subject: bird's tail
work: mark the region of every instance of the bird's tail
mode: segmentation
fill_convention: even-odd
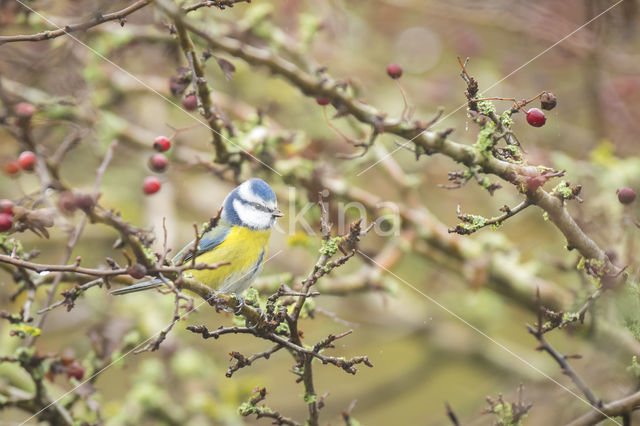
[[[125,287],[111,291],[111,295],[120,295],[143,291],[159,287],[163,285],[163,281],[160,279],[151,280],[138,283]]]

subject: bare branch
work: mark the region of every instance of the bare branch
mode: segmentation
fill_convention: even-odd
[[[155,0],[140,0],[121,10],[106,14],[97,13],[94,18],[86,22],[75,24],[71,24],[65,25],[61,28],[54,30],[28,35],[0,36],[0,45],[11,42],[27,41],[32,42],[53,39],[73,32],[86,30],[93,27],[109,21],[117,20],[123,26],[126,21],[125,18],[132,13],[146,6]]]

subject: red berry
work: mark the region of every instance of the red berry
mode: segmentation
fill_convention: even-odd
[[[149,157],[148,164],[149,167],[152,171],[160,173],[164,172],[168,166],[168,161],[164,154],[154,154]]]
[[[86,212],[91,211],[95,207],[96,201],[92,195],[88,194],[84,194],[80,193],[75,195],[74,198],[75,205],[82,210]]]
[[[324,106],[328,105],[331,101],[329,98],[325,97],[319,97],[315,99],[318,105]]]
[[[31,151],[25,151],[20,154],[18,158],[18,162],[21,168],[26,171],[33,171],[35,167],[36,163],[36,155]]]
[[[155,193],[159,191],[161,187],[161,181],[157,178],[153,176],[149,176],[144,179],[143,186],[143,190],[145,194],[150,195]]]
[[[4,213],[11,214],[13,211],[14,204],[11,200],[5,199],[0,199],[0,213]]]
[[[171,144],[170,140],[166,137],[164,136],[160,136],[155,139],[153,146],[156,151],[160,152],[164,152],[170,149],[171,145]]]
[[[636,194],[634,190],[630,188],[626,187],[619,189],[616,191],[620,203],[627,205],[627,204],[631,204],[636,198]]]
[[[546,119],[545,115],[543,111],[537,108],[531,108],[526,114],[526,118],[528,123],[532,126],[537,127],[541,127],[546,123]]]
[[[85,373],[85,369],[79,362],[75,361],[74,361],[66,367],[67,369],[67,376],[70,378],[74,378],[77,380],[82,380],[83,377]]]
[[[57,202],[57,207],[62,213],[66,215],[70,215],[76,211],[77,207],[76,200],[74,194],[70,191],[64,191],[59,194]]]
[[[12,228],[12,219],[10,214],[8,213],[0,213],[0,232],[5,232]]]
[[[187,96],[182,99],[182,107],[188,111],[192,111],[196,109],[197,107],[197,99],[195,95],[192,94]]]
[[[4,164],[4,172],[8,175],[13,176],[11,175],[16,175],[19,173],[20,169],[20,164],[17,160],[13,159]]]
[[[35,107],[31,104],[27,102],[22,102],[17,104],[15,109],[16,115],[20,118],[27,119],[32,117],[35,112]]]
[[[403,70],[401,66],[397,64],[393,63],[387,66],[387,74],[393,79],[399,79],[402,75],[403,74]]]
[[[147,270],[145,266],[139,263],[137,263],[127,268],[127,272],[132,278],[136,279],[140,279],[144,278],[147,272]]]

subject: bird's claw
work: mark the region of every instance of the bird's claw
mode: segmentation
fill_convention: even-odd
[[[241,313],[242,309],[245,305],[245,299],[240,296],[236,296],[236,297],[238,301],[238,305],[234,313],[235,315],[239,315]]]

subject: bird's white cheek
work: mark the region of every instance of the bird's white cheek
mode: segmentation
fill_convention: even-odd
[[[234,208],[238,216],[245,226],[257,229],[269,229],[272,225],[272,215],[253,208],[243,203],[238,200],[234,200]]]

